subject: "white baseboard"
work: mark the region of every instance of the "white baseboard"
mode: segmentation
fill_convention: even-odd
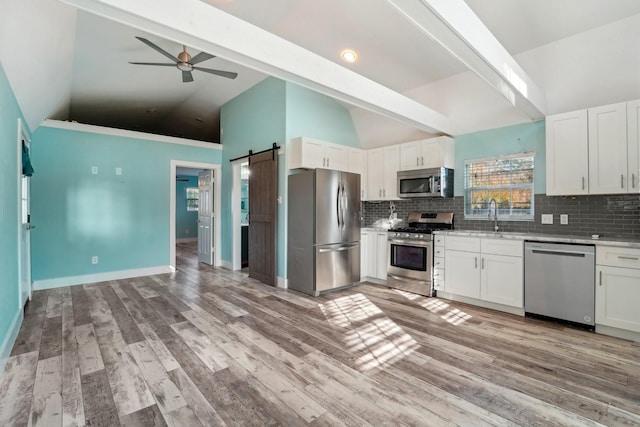
[[[178,238],[176,239],[176,243],[186,243],[197,242],[197,237],[192,237],[190,238]]]
[[[640,343],[640,333],[632,331],[601,325],[596,324],[595,331],[597,333],[611,336],[627,340],[635,341]]]
[[[233,270],[232,262],[227,260],[221,260],[221,267],[222,267],[229,270]]]
[[[0,374],[3,372],[11,351],[16,339],[23,321],[23,310],[19,309],[16,314],[4,339],[0,345]]]
[[[469,297],[452,294],[440,291],[437,291],[437,298],[441,298],[465,303],[481,307],[499,311],[505,312],[524,317],[525,313],[523,308],[519,308],[505,305],[477,299]]]
[[[33,290],[40,290],[56,288],[68,286],[116,280],[145,276],[172,273],[171,266],[161,266],[137,269],[123,270],[86,275],[65,277],[41,280],[37,280],[33,282]]]
[[[281,277],[278,276],[276,286],[279,288],[288,289],[288,282],[287,278]]]

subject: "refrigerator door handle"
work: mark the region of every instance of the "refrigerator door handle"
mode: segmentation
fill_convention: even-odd
[[[341,185],[341,213],[342,229],[346,228],[345,227],[345,223],[346,203],[346,196],[345,192],[344,185]]]
[[[340,188],[339,184],[337,189],[336,204],[336,209],[337,223],[339,229],[341,226],[341,199]]]
[[[318,249],[319,254],[320,253],[335,252],[345,251],[353,249],[357,247],[359,247],[359,243],[352,243],[354,244],[342,245],[340,247],[326,248],[322,248]]]

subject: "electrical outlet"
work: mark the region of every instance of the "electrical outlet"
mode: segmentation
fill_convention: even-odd
[[[561,214],[560,217],[560,224],[563,225],[568,225],[568,214]]]
[[[544,224],[553,224],[553,214],[542,214],[541,217],[541,223]]]
[[[122,175],[122,168],[118,167],[115,170],[115,174],[118,175]]]
[[[93,256],[91,260],[91,263],[94,264],[98,264],[98,256]]]
[[[92,166],[91,170],[92,174],[97,175],[98,173],[98,167],[96,166]]]

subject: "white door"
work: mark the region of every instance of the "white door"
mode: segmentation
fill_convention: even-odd
[[[213,190],[214,172],[211,170],[199,172],[198,183],[199,194],[198,209],[198,257],[199,261],[213,266],[214,249],[213,246],[214,215],[213,208]]]
[[[21,224],[20,229],[20,267],[19,271],[20,293],[20,308],[24,307],[28,299],[31,299],[31,271],[30,248],[30,231],[33,227],[30,223],[30,177],[25,176],[21,176],[20,181],[20,192],[21,196],[20,211],[20,220]],[[30,149],[30,144],[27,138],[20,131],[20,137],[18,142],[19,152],[19,163],[18,167],[21,172],[22,168],[21,155],[22,151],[22,141],[24,140],[26,146]]]

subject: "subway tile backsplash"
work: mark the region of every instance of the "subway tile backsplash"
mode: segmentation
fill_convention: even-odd
[[[535,196],[535,221],[497,221],[501,231],[526,232],[588,236],[598,234],[602,237],[611,237],[640,239],[640,195],[600,195],[578,196],[548,196],[540,194]],[[460,196],[446,199],[427,198],[407,199],[394,201],[398,218],[406,220],[408,213],[414,210],[432,212],[454,212],[454,229],[493,231],[493,221],[473,220],[464,220],[464,198]],[[371,226],[376,220],[389,217],[389,201],[383,202],[363,202],[363,226]],[[553,214],[554,225],[541,225],[541,214]],[[569,225],[560,225],[560,214],[568,214]]]

